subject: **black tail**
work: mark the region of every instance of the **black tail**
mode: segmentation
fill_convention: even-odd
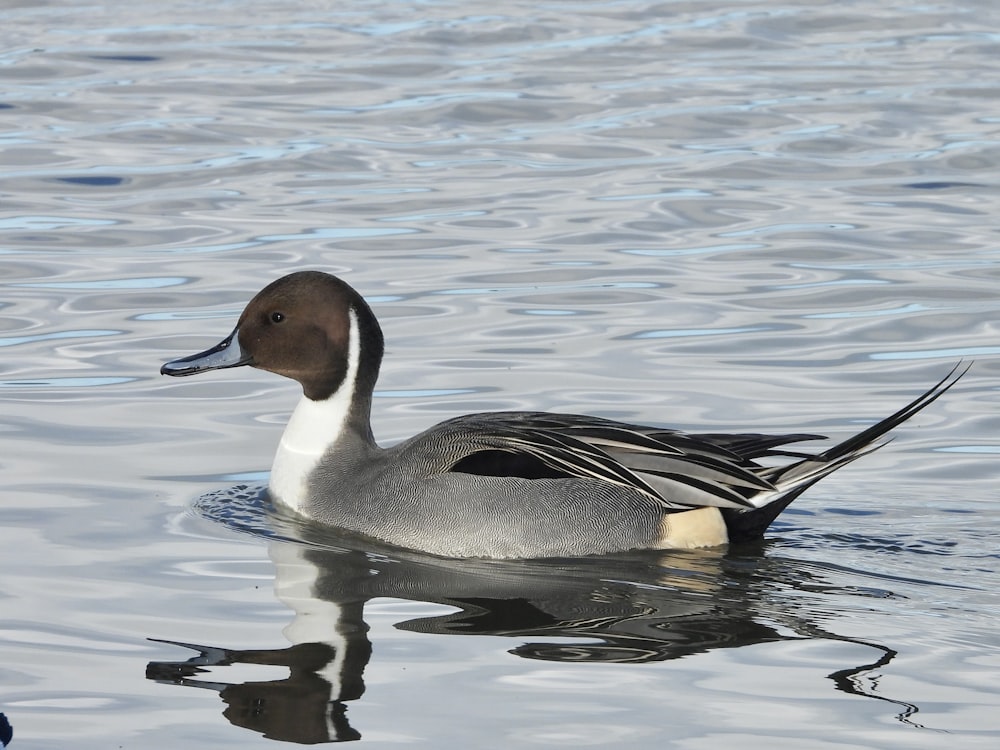
[[[971,366],[959,363],[950,372],[927,391],[896,412],[856,435],[818,454],[784,466],[765,469],[760,475],[775,485],[780,493],[773,501],[760,508],[743,510],[735,509],[722,509],[731,543],[741,543],[761,538],[774,519],[803,492],[828,474],[889,442],[875,443],[884,435],[910,418],[944,394],[964,376]]]

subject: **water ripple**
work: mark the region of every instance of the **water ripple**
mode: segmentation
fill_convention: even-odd
[[[617,2],[282,2],[73,4],[7,3],[0,61],[1,195],[0,389],[4,392],[4,499],[0,506],[0,567],[8,570],[0,628],[19,635],[3,666],[18,677],[0,696],[5,715],[47,747],[174,746],[182,736],[222,747],[247,745],[246,729],[218,727],[229,716],[265,717],[213,668],[214,689],[187,696],[177,683],[136,691],[136,653],[158,650],[145,636],[279,650],[289,613],[270,593],[261,539],[304,539],[298,521],[270,512],[258,495],[280,431],[299,394],[295,386],[248,367],[177,381],[158,377],[161,361],[208,347],[230,332],[247,298],[275,276],[315,267],[339,274],[365,294],[383,323],[388,348],[373,406],[374,431],[389,444],[458,413],[490,408],[560,409],[704,430],[851,432],[908,401],[960,359],[977,360],[962,383],[897,432],[893,443],[812,488],[788,511],[762,549],[679,574],[668,599],[710,608],[706,617],[664,620],[656,637],[713,645],[655,665],[540,663],[543,655],[600,655],[592,639],[512,634],[444,639],[398,628],[391,596],[372,603],[368,633],[377,659],[367,676],[380,701],[295,725],[350,720],[369,743],[401,738],[415,745],[551,744],[714,745],[720,728],[701,708],[712,705],[741,744],[937,747],[943,729],[956,741],[995,745],[997,577],[996,415],[1000,400],[1000,255],[997,232],[1000,19],[991,3]],[[218,497],[207,524],[180,510],[216,485],[248,484],[245,497]],[[635,578],[621,573],[574,604],[606,602]],[[423,602],[429,622],[448,623],[440,603]],[[524,597],[496,613],[532,611]],[[784,708],[779,732],[772,720],[776,698]],[[573,622],[573,607],[548,621]]]

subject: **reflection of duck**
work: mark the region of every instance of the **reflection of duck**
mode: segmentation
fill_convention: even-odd
[[[372,598],[389,597],[453,606],[457,612],[399,622],[396,627],[420,633],[507,636],[521,641],[509,652],[525,658],[565,662],[640,663],[669,660],[717,649],[808,637],[844,640],[809,622],[805,611],[769,607],[767,592],[776,582],[767,557],[703,552],[645,553],[567,561],[457,561],[389,550],[352,539],[348,549],[333,549],[274,540],[269,550],[276,567],[276,593],[296,614],[284,631],[292,646],[273,650],[243,650],[174,643],[201,652],[185,662],[151,662],[146,670],[149,679],[218,690],[227,707],[223,713],[229,721],[273,738],[303,743],[350,740],[361,736],[347,723],[345,703],[363,696],[363,674],[372,653],[362,606]],[[198,678],[207,668],[238,664],[285,666],[290,671],[286,679],[232,684]],[[867,669],[887,664],[894,654],[884,647],[866,643],[881,652],[873,665],[850,666],[831,675],[837,689],[887,700],[854,678]],[[916,711],[912,705],[891,701],[903,707],[903,718]],[[809,575],[798,570],[794,578],[808,582]]]
[[[370,423],[372,396],[383,353],[383,336],[373,313],[358,292],[336,277],[320,272],[299,272],[273,282],[249,302],[232,334],[210,350],[164,364],[161,373],[178,376],[247,364],[292,378],[303,386],[303,395],[282,437],[271,472],[269,490],[276,501],[313,520],[409,548],[451,557],[531,558],[596,554],[627,550],[707,547],[760,538],[774,518],[805,489],[877,446],[879,438],[945,393],[962,375],[954,371],[902,409],[843,442],[813,456],[789,450],[786,446],[819,435],[695,434],[577,415],[534,412],[492,412],[455,417],[386,450],[375,444]],[[785,458],[783,465],[762,465],[758,459]]]

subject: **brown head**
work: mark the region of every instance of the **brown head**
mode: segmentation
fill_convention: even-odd
[[[349,356],[359,357],[357,393],[369,395],[374,387],[383,351],[383,337],[376,319],[365,301],[353,288],[335,276],[317,271],[304,271],[290,274],[269,284],[248,303],[232,333],[215,347],[195,355],[171,361],[161,367],[161,374],[177,376],[193,375],[210,370],[248,365],[294,379],[302,385],[304,394],[312,400],[324,400],[337,391],[348,372]],[[358,325],[358,351],[352,353],[350,344],[352,320]]]

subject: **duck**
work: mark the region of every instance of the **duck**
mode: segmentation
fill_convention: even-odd
[[[834,446],[818,452],[803,452],[793,444],[825,438],[816,434],[697,433],[583,415],[537,411],[493,411],[453,417],[387,448],[376,444],[370,421],[373,395],[384,353],[384,338],[379,323],[363,296],[339,277],[320,271],[297,271],[271,282],[248,302],[232,332],[213,348],[162,364],[161,375],[186,376],[246,365],[298,381],[303,392],[279,440],[266,491],[275,505],[313,522],[394,546],[450,558],[532,559],[577,557],[634,551],[712,548],[761,540],[773,520],[796,498],[822,478],[889,442],[883,436],[942,396],[969,370],[960,363],[929,389],[897,411]]]

